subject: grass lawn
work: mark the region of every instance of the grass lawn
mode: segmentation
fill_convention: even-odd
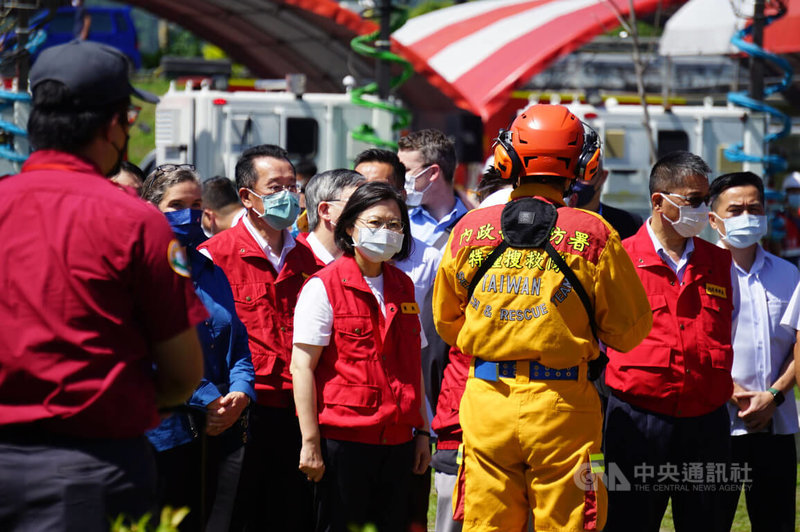
[[[144,102],[133,97],[133,103],[142,107],[137,123],[131,130],[128,151],[128,159],[135,164],[139,165],[143,157],[155,148],[155,105]],[[138,88],[146,90],[160,96],[168,90],[169,82],[162,78],[135,78],[131,82]]]

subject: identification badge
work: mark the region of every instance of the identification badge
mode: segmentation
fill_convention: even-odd
[[[401,303],[401,312],[404,314],[419,314],[419,308],[416,302],[408,302],[406,303]]]
[[[726,288],[716,285],[710,283],[706,283],[705,288],[707,294],[713,296],[722,298],[727,299]]]

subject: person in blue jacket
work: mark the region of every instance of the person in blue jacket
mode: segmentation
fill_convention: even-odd
[[[159,208],[167,218],[181,244],[186,247],[195,291],[211,316],[196,327],[204,355],[204,378],[184,408],[161,422],[148,436],[157,452],[161,504],[175,507],[188,506],[191,511],[181,525],[181,530],[227,530],[230,524],[242,462],[247,431],[246,407],[255,397],[254,383],[255,376],[245,327],[236,315],[231,287],[223,271],[195,248],[206,239],[201,224],[202,210],[201,187],[193,165],[161,165],[149,176],[143,186],[142,197]]]

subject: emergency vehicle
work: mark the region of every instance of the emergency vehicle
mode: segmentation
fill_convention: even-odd
[[[397,141],[397,134],[392,130],[396,117],[392,112],[378,107],[367,107],[353,103],[349,93],[305,93],[290,81],[255,81],[255,90],[243,91],[213,90],[208,82],[203,82],[198,90],[189,82],[184,90],[178,90],[173,82],[156,108],[155,131],[155,160],[157,164],[174,163],[193,163],[203,178],[221,175],[233,178],[236,161],[247,147],[262,144],[275,144],[286,148],[293,161],[312,159],[320,169],[350,168],[357,153],[374,145],[361,139],[370,137]]]
[[[715,106],[710,97],[701,105],[678,105],[667,107],[660,105],[648,105],[649,120],[658,158],[672,151],[685,150],[700,156],[712,168],[712,177],[729,172],[747,170],[763,176],[763,164],[751,162],[731,162],[724,155],[725,150],[741,142],[746,153],[759,157],[764,153],[764,139],[769,127],[767,115],[731,105]],[[603,192],[602,201],[647,217],[650,210],[649,176],[652,165],[647,131],[643,124],[643,108],[639,105],[623,105],[610,98],[600,105],[584,103],[565,104],[573,113],[596,131],[603,143],[604,168],[611,171]]]

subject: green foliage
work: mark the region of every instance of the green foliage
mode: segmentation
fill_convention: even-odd
[[[637,24],[636,26],[640,37],[660,37],[663,31],[663,23],[661,27],[657,27],[650,23],[641,20],[637,20]],[[622,26],[617,26],[617,27],[604,33],[603,35],[615,37],[623,30]]]
[[[113,532],[178,532],[178,526],[190,511],[188,507],[183,507],[176,509],[167,506],[162,509],[160,521],[156,526],[150,523],[152,515],[147,513],[134,523],[129,522],[128,518],[123,515],[118,516],[111,524],[110,531]]]
[[[447,7],[451,6],[454,4],[453,0],[428,0],[421,3],[409,11],[409,18],[415,17],[421,15]]]
[[[167,55],[171,55],[185,57],[202,57],[202,51],[203,41],[187,30],[177,30],[175,31],[170,31],[170,43],[167,51]]]

